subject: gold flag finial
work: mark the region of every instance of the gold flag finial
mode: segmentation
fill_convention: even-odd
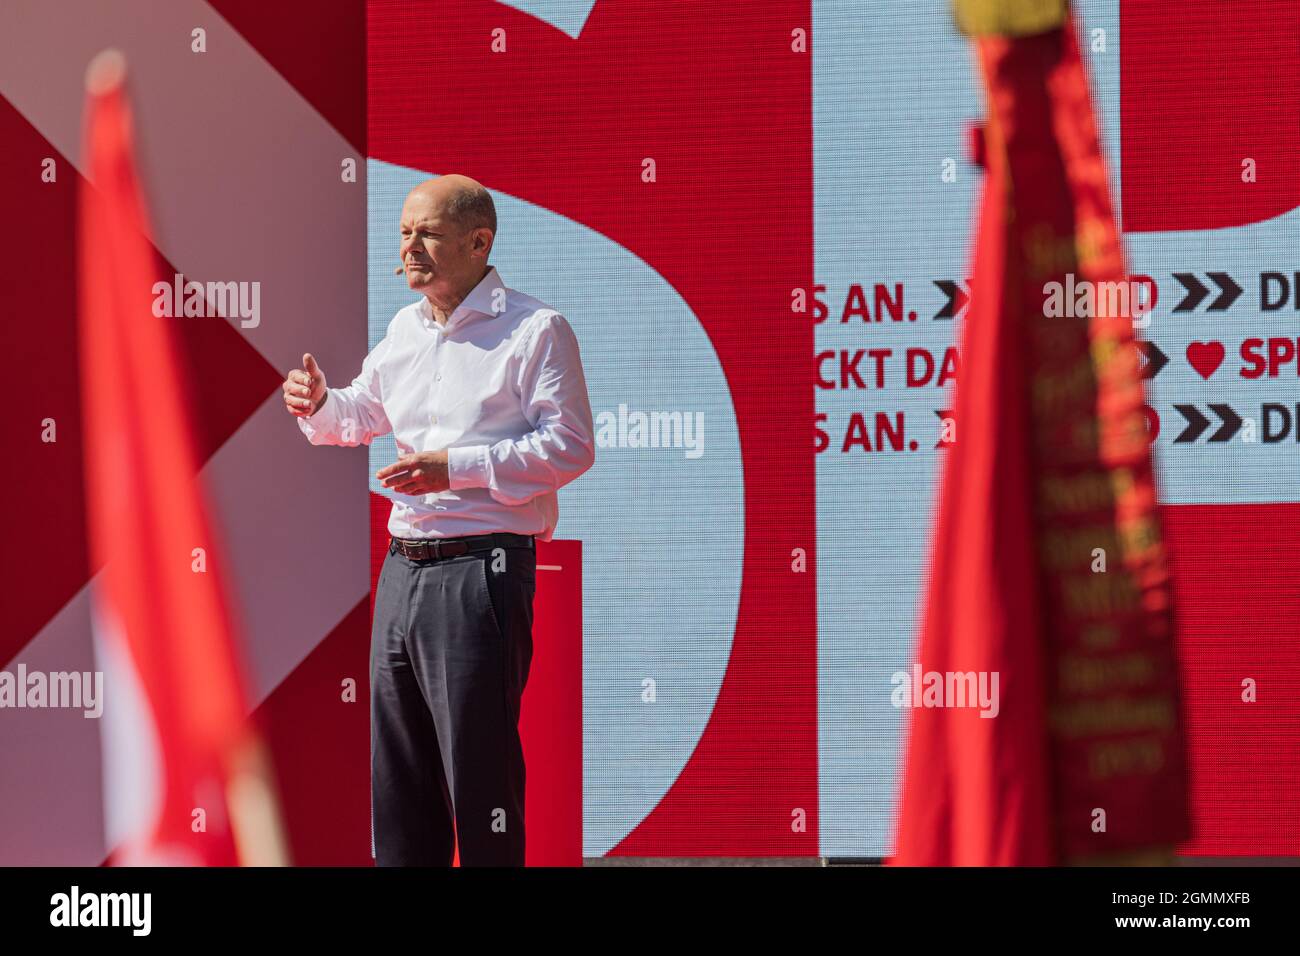
[[[958,28],[967,36],[1003,36],[1010,37],[1027,36],[1046,32],[1063,26],[1068,9],[1066,0],[953,0],[953,11]]]

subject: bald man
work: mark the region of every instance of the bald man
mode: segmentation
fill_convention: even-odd
[[[518,730],[521,697],[530,670],[537,539],[550,540],[558,518],[557,490],[586,471],[595,462],[592,415],[576,337],[563,315],[538,300],[505,286],[489,258],[498,224],[489,191],[466,176],[449,175],[423,182],[409,193],[402,209],[400,253],[408,286],[421,297],[399,311],[349,387],[328,389],[324,372],[310,353],[283,383],[284,404],[311,443],[355,446],[392,432],[400,456],[375,474],[391,495],[390,543],[378,583],[370,659],[372,851],[378,865],[450,865],[457,842],[462,865],[523,865],[525,768]]]

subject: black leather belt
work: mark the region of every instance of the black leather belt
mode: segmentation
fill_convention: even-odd
[[[462,555],[470,552],[509,547],[535,547],[534,536],[503,532],[448,538],[410,539],[390,538],[390,552],[396,550],[408,559],[417,561],[442,559]]]

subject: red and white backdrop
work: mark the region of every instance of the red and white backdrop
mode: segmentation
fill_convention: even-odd
[[[91,669],[81,472],[72,249],[83,65],[103,45],[121,46],[132,63],[141,161],[164,259],[187,278],[261,282],[261,324],[178,318],[202,433],[203,479],[214,499],[238,595],[257,710],[272,746],[295,861],[368,863],[366,667],[372,561],[381,542],[387,503],[368,477],[394,450],[311,449],[279,406],[278,382],[307,349],[342,383],[410,294],[393,270],[400,198],[420,178],[461,171],[493,189],[501,225],[493,258],[506,282],[559,308],[578,331],[599,433],[596,467],[562,493],[558,539],[541,551],[534,678],[524,703],[534,861],[606,855],[888,855],[897,793],[902,714],[891,705],[892,674],[909,666],[943,412],[961,364],[953,349],[964,315],[969,230],[981,175],[967,155],[967,128],[982,113],[969,54],[942,1],[645,3],[608,0],[330,4],[176,0],[127,18],[100,4],[7,3],[0,13],[0,121],[7,274],[0,291],[11,377],[4,561],[3,667]],[[1300,852],[1300,528],[1300,384],[1299,135],[1282,119],[1300,106],[1300,73],[1284,43],[1300,14],[1283,2],[1186,2],[1174,20],[1156,2],[1089,0],[1076,6],[1132,267],[1159,291],[1149,328],[1150,399],[1187,678],[1195,834],[1185,853],[1270,855]],[[106,856],[97,723],[71,711],[0,711],[0,862],[95,863]],[[39,440],[46,418],[58,421],[58,442]],[[207,52],[192,52],[191,30],[206,29]],[[43,159],[56,160],[57,181],[41,182]],[[339,175],[346,159],[357,160],[357,183]],[[350,677],[362,691],[352,703],[339,690]]]

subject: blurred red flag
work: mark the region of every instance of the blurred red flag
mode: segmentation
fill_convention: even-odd
[[[906,865],[1041,865],[1113,859],[1143,848],[1168,848],[1188,835],[1184,747],[1167,570],[1156,504],[1134,313],[1081,58],[1068,15],[1060,28],[1025,36],[980,35],[975,42],[989,107],[983,142],[986,171],[955,409],[955,440],[947,447],[916,663],[905,697],[909,725],[894,863]],[[1002,20],[1028,5],[971,4],[965,22]]]
[[[257,738],[249,730],[232,612],[226,600],[220,556],[201,487],[190,412],[193,390],[185,387],[171,318],[154,315],[155,285],[160,276],[132,151],[131,118],[124,89],[124,63],[116,53],[105,53],[96,60],[88,74],[87,119],[83,149],[89,180],[80,193],[78,236],[80,295],[79,318],[87,509],[93,567],[100,569],[95,585],[96,650],[107,686],[104,717],[106,829],[114,863],[231,865],[241,861],[276,862],[283,856],[275,805]]]

